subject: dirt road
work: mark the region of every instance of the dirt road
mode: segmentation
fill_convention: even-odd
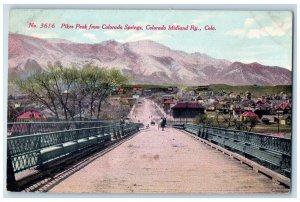
[[[161,117],[166,116],[165,112],[155,103],[151,100],[144,98],[142,98],[138,101],[140,102],[136,104],[133,109],[130,113],[129,118],[134,122],[139,122],[144,123],[144,125],[150,124],[150,120],[154,120],[157,124],[161,118]]]

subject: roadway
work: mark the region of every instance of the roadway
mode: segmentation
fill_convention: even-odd
[[[206,194],[228,194],[269,193],[273,194],[282,193],[288,193],[289,189],[277,184],[273,183],[272,180],[262,174],[254,172],[250,167],[235,160],[193,138],[184,132],[172,128],[168,128],[164,131],[158,130],[156,125],[143,130],[133,137],[119,146],[95,160],[80,170],[52,187],[48,192],[61,193],[183,193]],[[144,99],[141,104],[136,105],[130,116],[133,119],[139,120],[145,124],[149,124],[151,119],[159,120],[163,113],[157,105],[151,101]]]

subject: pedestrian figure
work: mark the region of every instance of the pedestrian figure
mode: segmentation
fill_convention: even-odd
[[[166,118],[164,117],[162,117],[161,124],[162,131],[164,131],[164,129],[166,125]]]

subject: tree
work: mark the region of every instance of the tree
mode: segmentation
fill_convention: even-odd
[[[127,78],[122,75],[120,71],[115,69],[110,69],[112,70],[106,71],[104,73],[105,77],[103,83],[100,83],[98,93],[98,100],[97,115],[98,120],[99,118],[102,104],[105,99],[106,101],[106,99],[111,92],[112,90],[127,82]]]
[[[56,119],[59,119],[58,110],[58,99],[52,89],[53,83],[53,82],[50,78],[50,74],[44,71],[33,75],[23,80],[20,80],[16,81],[17,86],[18,86],[21,91],[27,94],[32,101],[37,102],[41,104],[47,108],[55,114]]]
[[[18,112],[17,111],[13,105],[14,104],[10,101],[8,101],[8,112],[7,110],[8,116],[8,122],[12,122],[16,121],[17,116]]]
[[[114,69],[110,70],[96,67],[97,66],[91,66],[81,69],[73,67],[71,68],[65,68],[60,65],[53,67],[50,66],[49,71],[45,71],[39,72],[25,79],[17,81],[17,84],[21,91],[27,94],[33,101],[38,102],[47,108],[55,114],[57,120],[61,117],[58,115],[62,113],[65,120],[74,120],[78,113],[81,120],[83,114],[84,103],[88,103],[91,117],[95,117],[99,118],[101,109],[102,103],[111,93],[112,89],[123,84],[127,81],[126,77],[118,70]],[[97,115],[95,112],[95,108],[97,108]]]

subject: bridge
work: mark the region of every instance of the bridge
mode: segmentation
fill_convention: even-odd
[[[277,138],[259,134],[188,124],[172,124],[163,131],[156,125],[143,128],[138,122],[143,123],[145,127],[153,118],[157,122],[164,113],[153,101],[145,99],[141,103],[136,105],[130,114],[132,123],[122,124],[114,122],[69,122],[47,123],[10,123],[8,127],[7,152],[7,190],[16,191],[66,193],[180,193],[209,194],[229,194],[268,193],[275,194],[286,193],[290,192],[291,144],[290,139]]]

